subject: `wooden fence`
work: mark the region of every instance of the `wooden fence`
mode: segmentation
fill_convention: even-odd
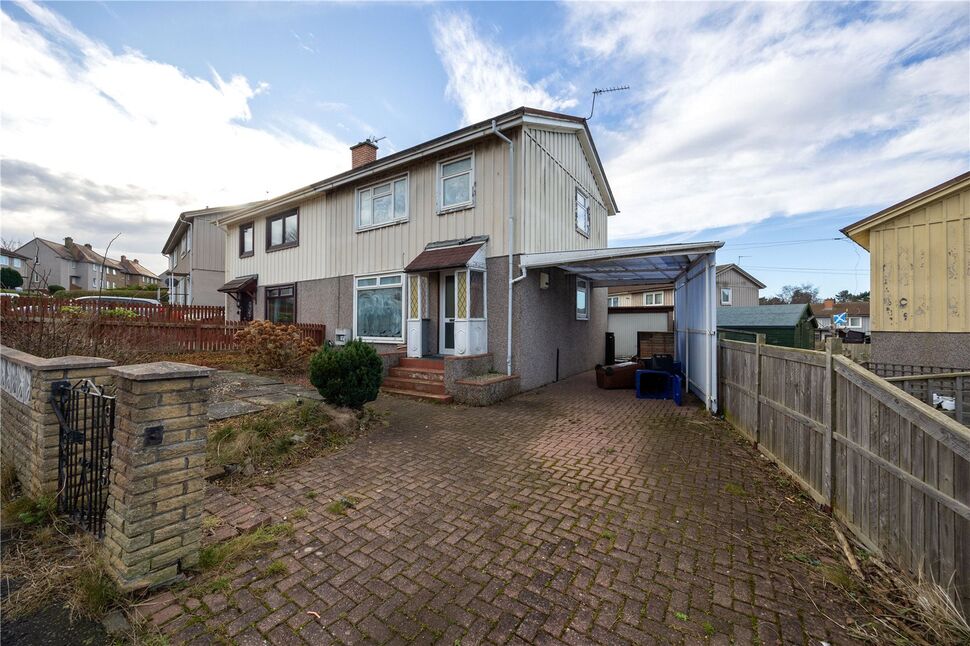
[[[106,292],[100,300],[74,300],[66,298],[32,297],[4,298],[0,299],[0,315],[7,317],[26,313],[32,316],[43,317],[70,315],[80,311],[87,314],[95,314],[101,311],[119,308],[132,311],[139,320],[158,322],[197,321],[223,321],[225,317],[225,308],[221,306],[183,305],[158,305],[136,301],[113,301],[110,292]]]
[[[919,572],[948,589],[970,611],[970,430],[846,358],[832,353],[792,349],[745,342],[723,340],[719,341],[719,393],[721,409],[728,420],[795,479],[811,495],[846,524],[867,547],[891,559],[912,574]]]

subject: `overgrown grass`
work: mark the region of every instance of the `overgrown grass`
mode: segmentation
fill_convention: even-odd
[[[216,465],[249,465],[256,471],[290,466],[309,457],[344,446],[353,440],[358,430],[357,418],[351,413],[333,409],[323,403],[314,401],[295,401],[268,408],[261,412],[232,419],[210,426],[207,462]]]
[[[198,568],[204,572],[225,570],[244,559],[251,559],[264,553],[276,545],[281,538],[291,535],[293,531],[292,525],[285,523],[256,528],[251,532],[233,538],[227,541],[203,547],[200,553]]]

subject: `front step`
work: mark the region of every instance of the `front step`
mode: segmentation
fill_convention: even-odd
[[[446,394],[444,382],[418,378],[407,378],[392,376],[384,379],[383,386],[401,390],[411,390],[424,393],[439,394]]]
[[[403,389],[393,388],[382,386],[381,391],[385,393],[421,400],[445,404],[452,403],[453,399],[452,395],[442,394],[436,394]]]
[[[414,380],[423,380],[431,382],[438,382],[443,383],[444,379],[444,371],[435,369],[417,368],[393,367],[389,369],[389,376],[394,378]]]
[[[444,371],[444,360],[442,359],[416,358],[412,357],[402,357],[399,362],[400,368],[419,369],[437,370]]]

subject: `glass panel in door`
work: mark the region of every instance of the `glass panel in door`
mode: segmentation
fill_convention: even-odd
[[[454,340],[455,336],[456,292],[455,288],[456,284],[456,278],[454,274],[445,275],[442,284],[443,296],[442,300],[443,304],[442,313],[443,326],[444,330],[443,339],[443,353],[453,353],[455,346]]]

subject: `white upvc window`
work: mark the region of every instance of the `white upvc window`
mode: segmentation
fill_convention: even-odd
[[[359,277],[355,280],[354,315],[354,337],[373,342],[399,343],[404,341],[404,330],[405,306],[403,273],[387,275]]]
[[[8,265],[11,259],[6,256],[0,256],[0,265],[4,266]]]
[[[587,238],[590,234],[590,197],[578,187],[576,189],[576,229]]]
[[[576,280],[576,320],[589,320],[589,282],[585,279],[577,277]]]
[[[643,293],[643,305],[664,305],[663,292]]]
[[[862,317],[848,317],[848,321],[847,328],[860,329],[863,327],[862,322]]]
[[[618,296],[610,296],[612,297],[608,297],[608,307],[618,307],[619,305],[619,300],[620,300]]]
[[[357,230],[373,228],[405,221],[409,218],[409,178],[406,174],[399,177],[366,187],[357,190],[355,204]]]
[[[441,212],[473,206],[475,189],[474,176],[474,154],[468,154],[438,162],[438,188],[439,212]]]
[[[732,288],[720,288],[720,305],[732,305]]]
[[[22,267],[22,260],[19,258],[13,258],[12,261],[12,266],[16,269],[18,269]]]

